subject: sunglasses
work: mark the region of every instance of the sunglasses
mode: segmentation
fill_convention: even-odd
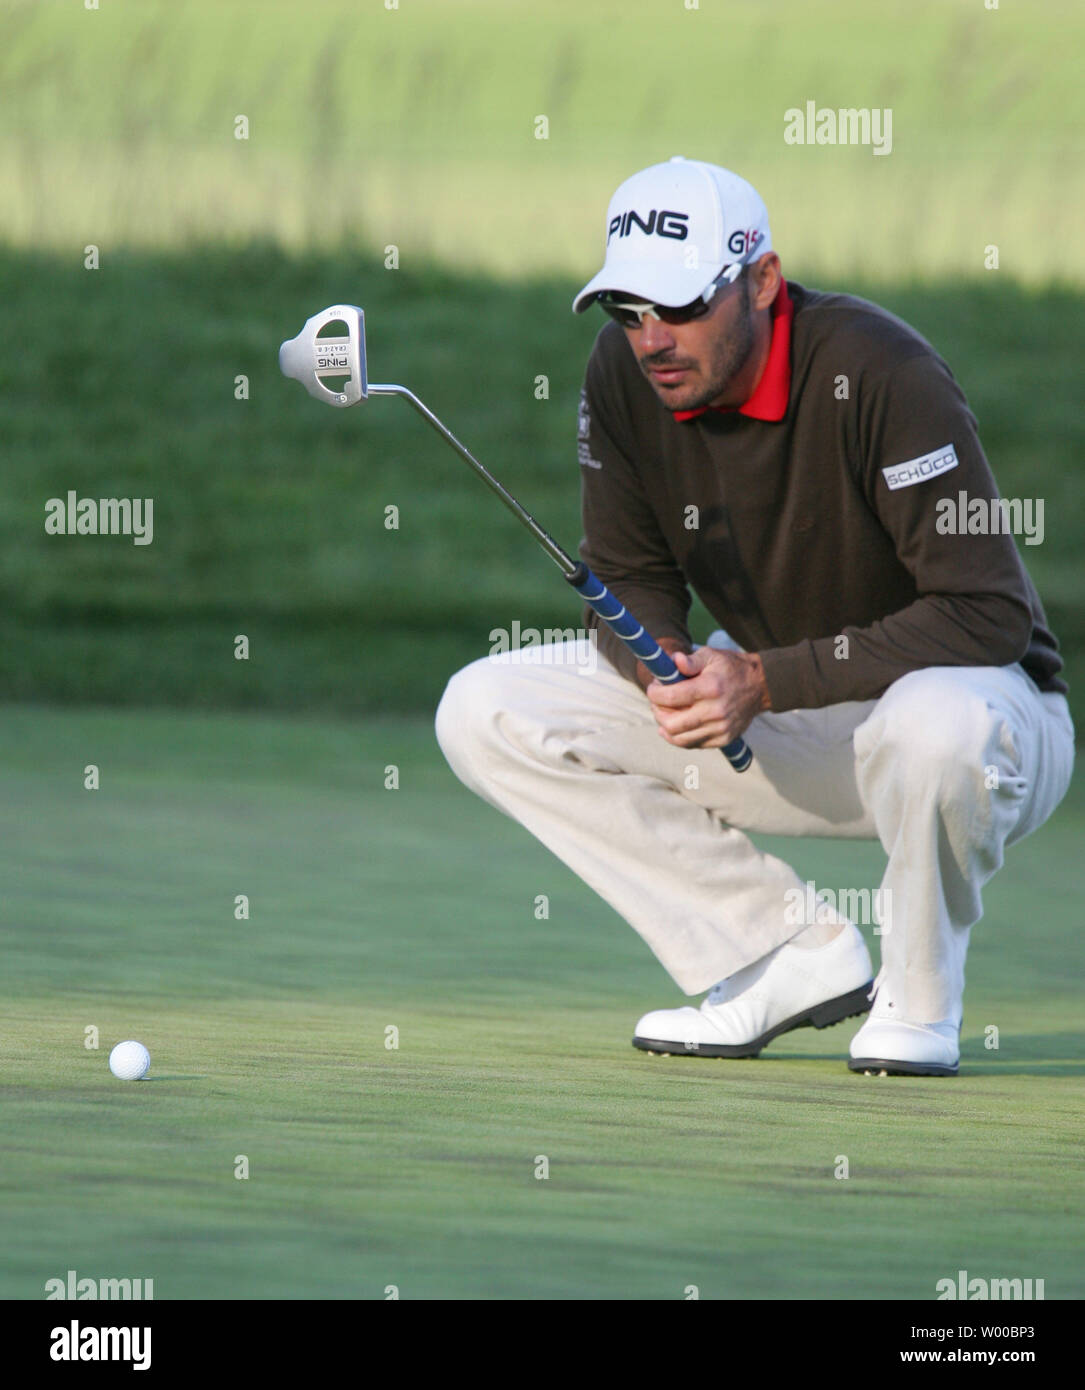
[[[714,294],[721,285],[735,283],[745,266],[744,260],[727,265],[699,297],[684,306],[667,306],[643,302],[632,302],[624,300],[616,292],[604,291],[598,295],[597,301],[607,314],[625,328],[640,328],[646,315],[669,325],[681,325],[703,317],[709,312]]]

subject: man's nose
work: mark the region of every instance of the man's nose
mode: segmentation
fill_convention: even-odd
[[[642,355],[652,355],[672,349],[675,345],[675,339],[668,325],[661,320],[647,314],[643,318],[640,343]]]

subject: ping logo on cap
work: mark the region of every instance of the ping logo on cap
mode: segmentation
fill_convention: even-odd
[[[635,210],[627,210],[612,218],[608,226],[607,245],[616,232],[621,238],[630,235],[634,222],[646,236],[654,235],[679,240],[687,239],[689,214],[670,210],[652,210],[647,214],[647,221],[643,220]]]

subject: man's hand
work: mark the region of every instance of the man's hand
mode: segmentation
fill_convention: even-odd
[[[658,646],[674,658],[676,652],[689,653],[690,649],[688,644],[679,639],[669,637],[657,638]],[[635,671],[636,679],[645,691],[655,680],[655,676],[643,662],[637,661]]]
[[[721,748],[741,736],[756,715],[772,708],[759,655],[718,650],[706,647],[692,654],[685,653],[680,642],[666,648],[685,680],[670,685],[652,679],[646,689],[662,737],[674,745],[685,748]]]

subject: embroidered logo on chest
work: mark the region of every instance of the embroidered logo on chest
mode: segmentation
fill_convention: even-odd
[[[590,411],[587,399],[586,390],[582,389],[579,401],[577,421],[577,443],[578,461],[581,466],[596,469],[602,469],[602,463],[591,454],[590,443]]]

